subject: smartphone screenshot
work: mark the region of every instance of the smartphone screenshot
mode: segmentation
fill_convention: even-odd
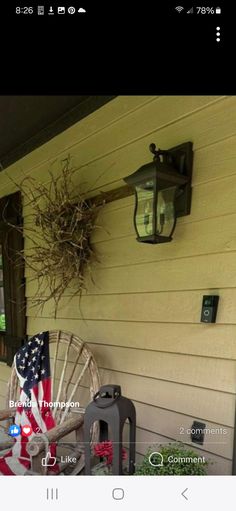
[[[236,175],[235,171],[236,103],[233,57],[235,44],[231,24],[235,12],[221,2],[133,4],[83,1],[29,3],[15,0],[3,8],[1,18],[2,72],[0,88],[0,492],[2,505],[19,506],[19,497],[25,495],[36,511],[51,509],[60,511],[73,506],[111,510],[118,508],[143,510],[144,506],[194,510],[208,507],[233,509],[236,468],[236,428],[235,261]]]

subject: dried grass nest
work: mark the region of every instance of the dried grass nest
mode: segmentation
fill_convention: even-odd
[[[97,258],[91,246],[90,239],[92,231],[97,227],[95,221],[99,208],[91,205],[79,194],[72,181],[72,177],[76,169],[71,168],[69,159],[65,159],[62,170],[59,176],[55,178],[51,171],[49,171],[50,179],[49,185],[42,184],[30,177],[25,178],[20,185],[21,192],[30,205],[32,210],[30,223],[30,227],[24,226],[24,236],[30,240],[30,248],[21,253],[26,265],[33,273],[32,281],[37,279],[37,290],[32,300],[33,305],[39,305],[42,309],[49,300],[53,299],[55,307],[54,312],[56,317],[59,303],[64,293],[73,281],[73,293],[68,293],[72,296],[80,295],[85,287],[84,273],[86,268],[91,273],[91,263]]]

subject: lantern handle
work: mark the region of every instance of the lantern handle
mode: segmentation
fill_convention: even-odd
[[[103,403],[100,400],[98,403],[97,398],[101,397],[100,394],[101,389],[99,389],[95,394],[93,398],[93,400],[98,407],[101,408],[105,408],[109,407],[114,404],[114,403],[120,396],[121,395],[117,392],[115,395],[115,397],[110,399],[109,401],[105,402],[105,399]]]

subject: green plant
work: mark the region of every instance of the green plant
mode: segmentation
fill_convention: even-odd
[[[1,314],[0,315],[0,330],[4,331],[6,329],[5,318],[5,314],[3,313]]]
[[[168,444],[153,448],[149,448],[142,461],[137,467],[136,470],[135,475],[206,475],[208,462],[204,458],[204,456],[199,456],[199,454],[191,449],[185,448],[187,447],[180,443]],[[150,461],[155,465],[160,465],[158,466],[154,466],[149,462],[150,455],[156,451],[162,455],[153,454]]]

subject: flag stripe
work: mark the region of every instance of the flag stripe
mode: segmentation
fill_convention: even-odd
[[[21,427],[21,435],[17,436],[13,447],[7,454],[0,458],[0,474],[7,475],[24,475],[31,466],[30,457],[26,450],[28,442],[38,433],[44,433],[51,429],[56,425],[51,411],[52,410],[48,405],[51,401],[51,384],[50,369],[49,346],[49,332],[42,332],[29,339],[27,343],[18,351],[14,358],[14,364],[18,376],[20,387],[20,402],[21,406],[18,405],[15,417],[15,424]],[[51,457],[56,457],[56,444],[50,444],[49,451]],[[30,426],[32,433],[28,437],[22,434],[24,426]],[[58,463],[49,469],[53,473],[58,473]]]

